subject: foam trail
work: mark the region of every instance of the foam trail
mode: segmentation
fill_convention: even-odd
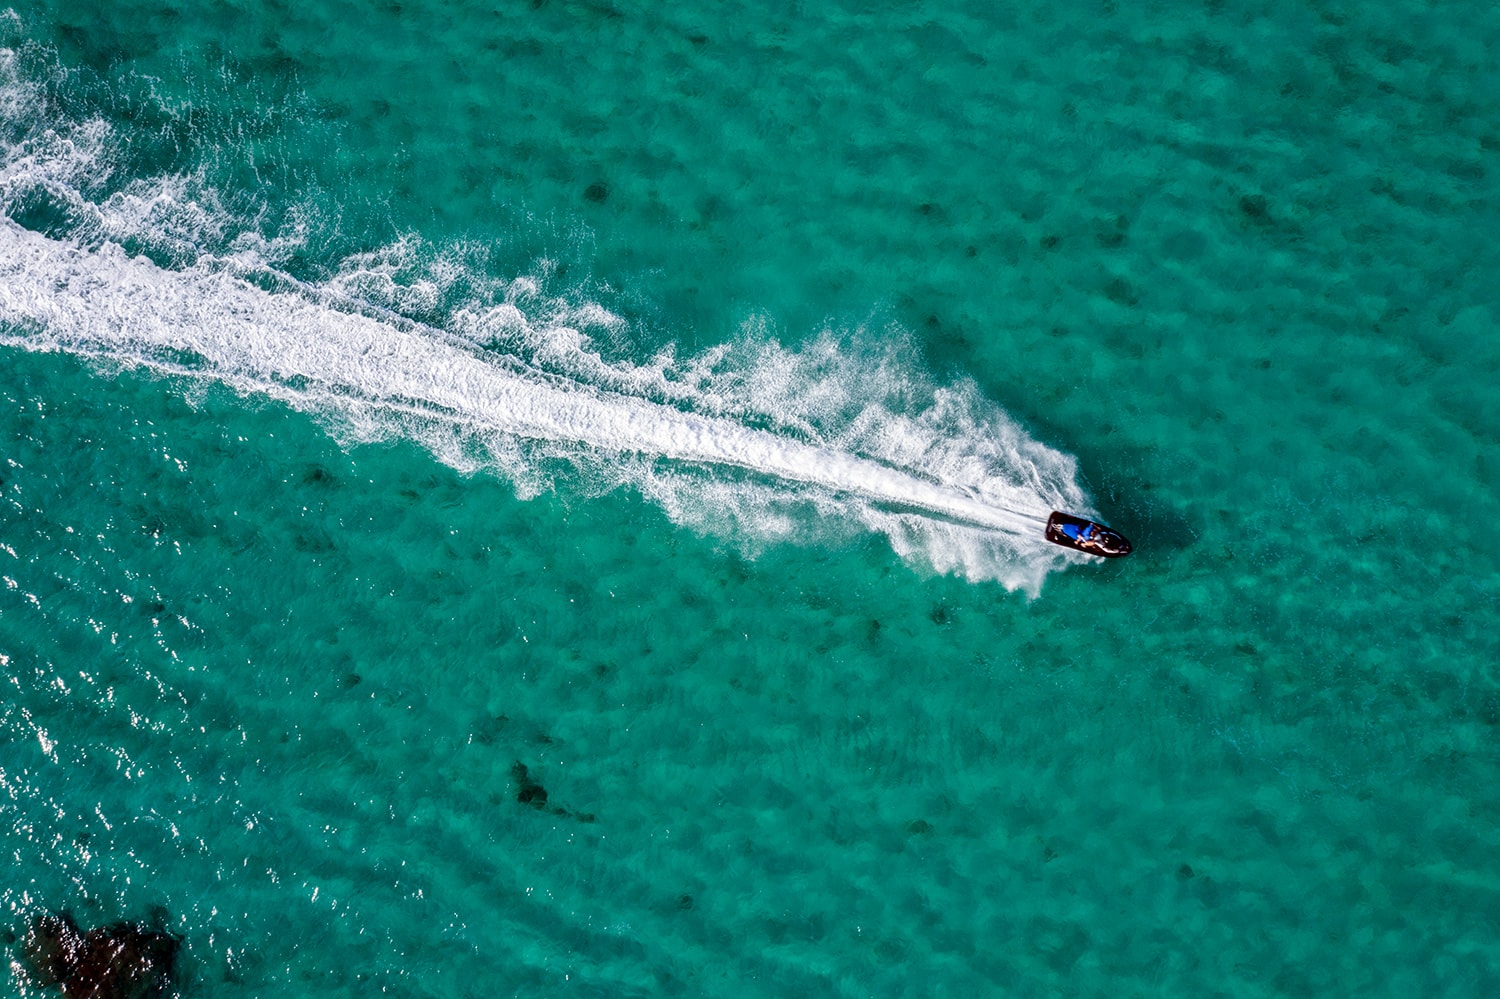
[[[299,293],[266,291],[205,262],[184,271],[167,270],[107,243],[97,250],[43,236],[0,217],[0,342],[33,350],[62,350],[230,384],[242,391],[272,395],[299,407],[358,421],[445,422],[471,433],[544,442],[630,459],[743,470],[753,477],[808,489],[798,497],[820,508],[834,507],[891,536],[904,555],[926,544],[914,532],[1003,536],[1013,571],[1005,572],[975,556],[927,558],[935,565],[1034,589],[1049,564],[1060,561],[1040,539],[1037,524],[1054,501],[1031,485],[993,481],[958,485],[856,454],[556,376],[498,360],[437,330],[334,309]],[[663,482],[681,484],[672,472],[623,473],[647,494],[661,493]],[[680,489],[662,503],[682,513]],[[776,486],[737,486],[743,495]]]
[[[889,330],[872,341],[824,335],[794,351],[751,329],[739,339],[680,361],[670,347],[644,363],[606,359],[594,346],[595,333],[628,344],[628,323],[584,296],[548,297],[546,275],[495,276],[481,246],[432,247],[416,236],[342,259],[324,281],[298,282],[275,263],[296,258],[327,222],[319,206],[291,210],[275,230],[229,211],[201,165],[181,175],[135,176],[128,138],[100,117],[57,115],[72,74],[35,49],[0,49],[0,345],[29,350],[61,350],[274,398],[318,416],[345,440],[413,439],[458,469],[497,471],[526,496],[567,481],[571,490],[635,489],[677,521],[755,549],[778,539],[815,540],[867,530],[883,534],[908,561],[1036,592],[1050,569],[1085,559],[1043,541],[1040,525],[1051,508],[1093,515],[1071,458],[1033,440],[969,381],[938,386],[902,348],[903,335]],[[19,20],[0,15],[0,38],[19,37]]]

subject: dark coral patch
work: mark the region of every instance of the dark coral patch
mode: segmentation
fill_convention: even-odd
[[[527,767],[518,760],[512,765],[512,776],[517,785],[516,800],[520,803],[541,811],[547,811],[554,815],[575,820],[582,823],[594,823],[595,817],[592,813],[578,812],[562,807],[548,807],[548,793],[542,785],[532,778]]]
[[[135,923],[122,922],[82,932],[69,914],[44,914],[34,918],[23,943],[23,955],[32,977],[40,985],[60,985],[64,996],[86,996],[92,999],[145,999],[162,994],[172,983],[180,941],[176,936]]]
[[[517,785],[517,791],[516,800],[520,803],[525,804],[537,809],[543,809],[547,806],[548,794],[544,787],[531,778],[527,767],[517,760],[512,767],[512,775]]]
[[[1104,290],[1106,297],[1117,304],[1128,307],[1136,305],[1139,300],[1139,295],[1136,291],[1128,282],[1121,278],[1114,278],[1107,283]]]
[[[1238,204],[1242,216],[1251,221],[1258,224],[1268,224],[1272,221],[1268,200],[1264,195],[1248,195],[1240,198]]]
[[[1095,224],[1095,241],[1102,249],[1115,249],[1124,245],[1127,240],[1127,234],[1130,222],[1127,216],[1120,215],[1108,220],[1098,220]]]
[[[25,938],[23,951],[35,979],[41,985],[62,984],[81,961],[84,936],[68,913],[57,915],[45,914],[34,919]]]
[[[329,486],[336,484],[336,478],[332,472],[320,465],[313,465],[303,474],[302,482],[311,485]]]

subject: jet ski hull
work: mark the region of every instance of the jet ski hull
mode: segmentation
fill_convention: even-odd
[[[1124,557],[1132,552],[1132,544],[1123,535],[1101,524],[1054,510],[1046,524],[1045,539],[1051,542],[1093,556],[1107,558]]]

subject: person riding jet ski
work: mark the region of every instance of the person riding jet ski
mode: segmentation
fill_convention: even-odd
[[[1095,522],[1054,511],[1048,520],[1045,533],[1046,540],[1090,555],[1108,558],[1122,557],[1131,553],[1132,547],[1130,541],[1116,531]]]

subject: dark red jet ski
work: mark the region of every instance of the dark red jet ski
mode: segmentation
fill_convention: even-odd
[[[1114,530],[1089,520],[1054,511],[1047,522],[1045,536],[1047,541],[1091,555],[1108,558],[1122,557],[1131,554],[1132,548],[1130,541]]]

